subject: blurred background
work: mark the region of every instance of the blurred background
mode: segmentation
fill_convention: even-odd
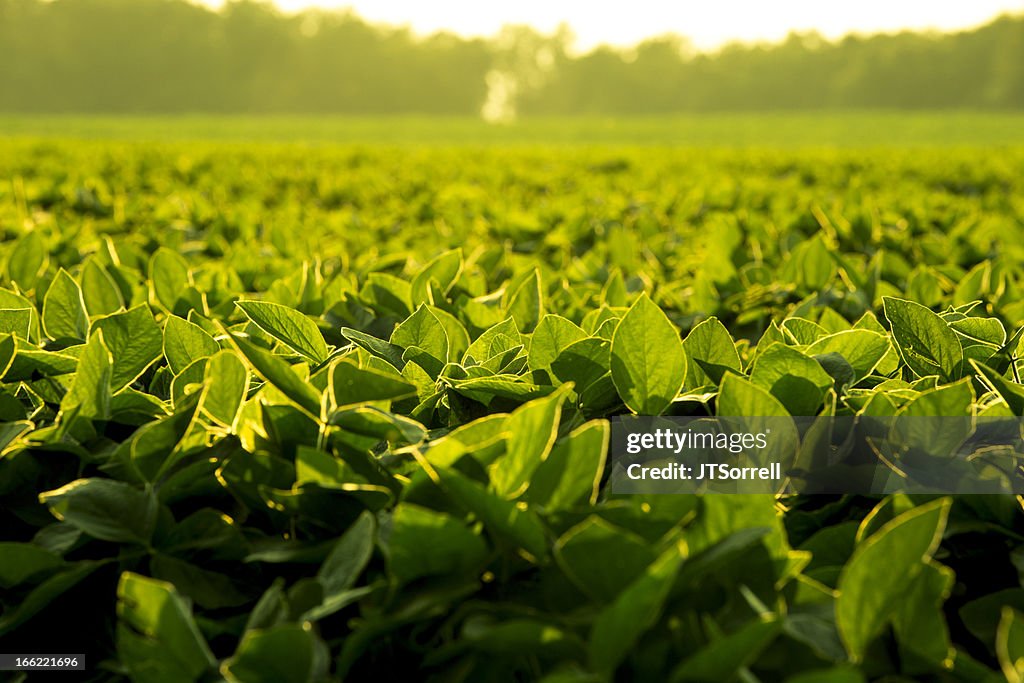
[[[393,0],[348,3],[293,0],[278,5],[248,0],[202,3],[183,0],[0,0],[0,112],[6,132],[47,126],[45,115],[268,115],[366,117],[396,116],[449,117],[508,123],[557,117],[624,118],[791,112],[987,112],[996,118],[1024,110],[1024,1],[980,0],[974,3],[869,1],[840,8],[833,3],[784,0],[778,2],[668,3],[638,0],[609,9],[582,2],[469,3],[446,0],[432,4]]]

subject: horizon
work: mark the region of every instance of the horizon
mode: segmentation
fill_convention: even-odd
[[[408,0],[274,0],[271,4],[287,14],[306,10],[351,11],[365,22],[407,28],[420,37],[443,31],[467,38],[490,38],[505,26],[526,24],[547,35],[566,25],[571,30],[574,50],[585,53],[603,45],[619,48],[629,48],[645,40],[669,34],[685,37],[697,51],[712,52],[730,44],[778,43],[793,33],[816,33],[833,42],[846,36],[897,33],[902,31],[951,33],[976,28],[1004,15],[1024,14],[1024,0],[981,0],[971,4],[938,3],[916,0],[895,3],[882,0],[868,0],[857,5],[837,6],[805,0],[783,0],[769,5],[742,0],[726,0],[711,7],[688,3],[666,5],[655,0],[634,0],[626,17],[607,6],[596,8],[580,0],[571,0],[558,3],[528,0],[513,5],[469,4],[455,0],[442,0],[426,5]],[[191,0],[215,9],[225,5],[224,0]]]

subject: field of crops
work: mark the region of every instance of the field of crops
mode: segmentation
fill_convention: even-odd
[[[1017,360],[1024,308],[1024,151],[1018,148],[847,150],[322,146],[21,140],[0,140],[0,652],[85,652],[88,671],[75,680],[298,682],[328,680],[549,681],[720,681],[1023,680],[1024,653],[1024,516],[1017,496],[612,495],[607,484],[608,419],[620,415],[1024,415]]]
[[[317,116],[95,116],[49,115],[21,116],[0,114],[0,136],[159,142],[180,141],[213,141],[371,145],[417,144],[431,146],[493,145],[558,147],[568,145],[677,145],[711,147],[882,147],[1024,146],[1024,115],[1014,111],[982,112],[882,111],[752,112],[618,118],[593,116],[529,118],[497,125],[474,118],[411,116],[343,117]]]

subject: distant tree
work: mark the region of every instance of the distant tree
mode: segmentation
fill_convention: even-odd
[[[344,114],[418,113],[490,117],[558,115],[646,115],[686,112],[852,108],[1024,108],[1024,17],[1005,16],[975,30],[946,34],[905,32],[828,41],[813,33],[795,33],[776,44],[731,44],[711,53],[698,53],[683,37],[668,35],[650,39],[628,49],[604,46],[575,55],[568,26],[547,35],[527,26],[508,26],[492,39],[466,39],[445,32],[422,38],[405,29],[368,24],[350,12],[308,11],[289,15],[262,0],[229,0],[218,12],[183,0],[0,0],[0,112],[154,113],[221,112]]]

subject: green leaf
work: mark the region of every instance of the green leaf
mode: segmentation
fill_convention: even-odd
[[[341,537],[334,546],[316,574],[323,588],[325,599],[343,592],[353,587],[372,556],[376,535],[376,520],[370,512],[364,511]]]
[[[775,342],[786,343],[787,336],[774,320],[772,319],[756,344],[755,351],[752,360],[756,360],[757,356],[769,347]]]
[[[180,254],[164,247],[160,247],[152,256],[149,263],[149,273],[151,288],[156,299],[168,312],[178,312],[178,303],[187,287],[192,284],[188,264]]]
[[[441,469],[436,471],[441,483],[453,500],[474,515],[494,537],[522,549],[535,561],[542,562],[548,557],[548,544],[543,526],[535,512],[519,505],[513,501],[503,499],[455,471]]]
[[[968,603],[959,609],[959,618],[972,635],[985,644],[993,653],[997,637],[997,632],[1003,608],[1010,607],[1018,611],[1024,610],[1024,588],[1007,588],[986,594],[979,598]]]
[[[78,584],[103,565],[103,561],[80,561],[46,579],[33,589],[12,607],[4,611],[0,618],[0,637],[14,630],[50,605],[58,598]]]
[[[830,334],[848,330],[852,328],[851,324],[839,313],[833,308],[828,307],[823,309],[817,323]]]
[[[548,314],[543,317],[531,337],[528,363],[530,370],[547,369],[563,350],[575,342],[587,337],[587,333],[574,323],[563,317],[556,315]]]
[[[48,338],[55,340],[85,340],[89,326],[88,317],[80,288],[71,276],[62,268],[51,283],[44,298],[42,313],[43,328]]]
[[[415,361],[435,379],[448,361],[449,344],[446,330],[434,314],[422,304],[413,314],[396,327],[391,336],[390,343],[406,350],[402,357],[408,361],[410,349],[419,349],[422,353],[416,356]]]
[[[803,350],[808,356],[819,357],[834,353],[843,357],[854,371],[854,375],[850,381],[851,386],[869,375],[882,360],[890,349],[890,342],[884,335],[865,329],[853,329],[832,334],[822,337]]]
[[[617,597],[613,603],[601,611],[594,622],[590,635],[588,659],[592,668],[610,676],[645,632],[656,624],[685,554],[679,546],[672,545]]]
[[[153,395],[130,388],[126,388],[111,397],[111,420],[130,422],[142,419],[152,419],[166,415],[166,404]]]
[[[276,577],[253,608],[245,624],[245,631],[265,629],[284,622],[288,617],[289,604],[284,589],[284,577]]]
[[[561,388],[549,396],[531,401],[517,408],[509,417],[505,425],[510,435],[505,455],[488,468],[492,488],[498,495],[508,498],[514,498],[522,494],[530,484],[534,472],[548,456],[555,441],[563,403],[568,390]]]
[[[620,321],[613,336],[611,348],[611,374],[619,395],[630,410],[641,415],[660,415],[674,399],[682,386],[687,370],[687,361],[676,329],[657,305],[650,301],[646,294],[642,294]]]
[[[17,352],[13,361],[4,376],[4,380],[8,382],[30,380],[37,374],[46,377],[54,377],[74,373],[77,368],[79,360],[74,355],[70,355],[67,350],[60,353],[44,351],[36,349],[29,344],[17,344]]]
[[[359,293],[360,298],[378,313],[403,318],[407,317],[412,309],[410,302],[410,293],[411,287],[409,282],[386,273],[372,272],[367,275],[366,280]]]
[[[23,308],[19,309],[6,309],[0,310],[0,334],[12,334],[24,340],[28,340],[30,335],[33,309],[29,308]]]
[[[779,400],[790,414],[800,416],[808,416],[817,414],[822,404],[826,391],[832,387],[833,379],[821,366],[817,361],[794,348],[779,343],[775,343],[758,355],[751,373],[750,381],[766,389]]]
[[[566,509],[579,504],[596,502],[606,459],[610,435],[609,423],[604,420],[594,420],[585,424],[555,443],[549,456],[540,463],[533,475],[527,493],[528,500],[548,510]]]
[[[244,363],[235,353],[229,350],[222,350],[210,357],[205,370],[207,388],[202,403],[202,409],[214,420],[225,427],[234,428],[240,409],[248,391],[249,383],[249,375]]]
[[[220,511],[212,508],[202,508],[177,522],[169,531],[160,536],[159,550],[173,553],[210,551],[211,558],[218,560],[230,558],[239,559],[244,558],[248,553],[249,545],[238,523]]]
[[[956,452],[974,430],[972,415],[975,398],[970,377],[961,381],[927,390],[919,394],[905,404],[891,423],[890,438],[893,444],[908,448],[920,449],[932,456],[949,456]]]
[[[947,322],[949,326],[968,340],[1000,348],[1006,341],[1007,337],[1006,330],[1001,321],[995,318],[968,317],[960,319],[952,319]]]
[[[150,558],[150,572],[153,578],[171,583],[181,593],[204,609],[220,609],[239,606],[250,602],[250,596],[240,590],[236,581],[232,578],[220,572],[210,570],[192,563],[170,556],[159,553]]]
[[[347,468],[345,462],[322,450],[304,445],[299,445],[296,451],[295,468],[295,484],[300,485],[311,482],[323,487],[341,487],[346,480]]]
[[[98,329],[90,338],[81,354],[71,387],[65,395],[61,403],[61,414],[96,420],[104,420],[110,417],[112,387],[111,383],[113,374],[113,358],[105,343],[103,331]]]
[[[948,498],[939,500],[917,507],[897,517],[859,544],[849,562],[844,566],[838,582],[839,595],[835,604],[836,623],[844,644],[852,660],[861,661],[870,643],[895,616],[906,594],[937,548],[944,532],[951,502]]]
[[[865,683],[866,679],[860,671],[847,665],[824,669],[814,669],[786,678],[786,683]]]
[[[996,637],[996,651],[1001,668],[1008,683],[1021,683],[1024,679],[1024,619],[1019,612],[1009,607],[1003,607]]]
[[[329,350],[319,329],[314,321],[300,312],[276,303],[253,301],[236,301],[235,305],[241,309],[258,327],[296,352],[317,364],[326,359],[329,354]]]
[[[584,391],[603,377],[610,377],[611,357],[610,353],[611,345],[609,341],[594,337],[590,337],[571,344],[559,353],[557,357],[551,364],[551,371],[562,382],[573,382],[578,391]]]
[[[604,604],[611,602],[630,584],[638,578],[657,557],[657,553],[644,539],[615,526],[595,515],[591,515],[560,537],[555,546],[555,556],[558,563],[569,579],[584,593],[597,603]]]
[[[1024,327],[1021,327],[997,350],[992,355],[985,359],[986,364],[990,365],[997,373],[1005,373],[1015,361],[1021,338],[1024,336]]]
[[[473,359],[477,364],[482,364],[488,360],[522,344],[522,338],[518,327],[512,318],[507,318],[501,322],[494,325],[483,332],[470,346],[467,350],[463,360],[465,365],[469,359]]]
[[[113,360],[111,383],[111,392],[116,393],[136,380],[145,372],[147,368],[162,356],[163,336],[147,304],[141,304],[125,312],[114,314],[94,320],[92,331],[102,331],[103,339],[111,353]]]
[[[220,347],[211,335],[197,325],[174,315],[169,315],[165,323],[163,334],[163,353],[172,372],[176,375],[197,360],[213,355],[219,351]]]
[[[21,420],[12,422],[0,423],[0,455],[2,455],[4,450],[16,443],[18,439],[30,431],[34,428],[34,424],[27,420]]]
[[[764,387],[738,375],[727,375],[722,382],[716,405],[718,416],[753,417],[781,417],[790,415],[785,406]]]
[[[91,258],[86,261],[80,276],[83,299],[87,310],[90,316],[106,315],[118,311],[124,307],[124,302],[116,283],[103,266],[99,264],[95,258]]]
[[[793,252],[793,256],[798,274],[798,283],[808,290],[814,291],[824,288],[833,278],[836,268],[823,234],[819,232],[813,237],[801,243]]]
[[[128,446],[130,460],[136,471],[147,481],[156,481],[172,467],[175,461],[172,455],[178,445],[189,431],[196,411],[199,397],[194,395],[189,397],[177,406],[173,414],[148,423],[136,431],[128,441],[123,444]]]
[[[806,345],[812,344],[824,337],[828,335],[827,331],[815,322],[799,317],[791,317],[786,319],[782,323],[782,328],[797,344]]]
[[[431,280],[436,281],[442,292],[447,292],[458,278],[463,266],[461,249],[455,249],[440,254],[425,265],[412,280],[410,294],[412,303],[415,307],[425,303],[438,303],[430,301],[428,291],[428,285]]]
[[[961,343],[957,335],[942,318],[926,307],[911,301],[889,297],[883,297],[884,312],[892,327],[892,333],[904,361],[918,376],[938,375],[947,382],[958,377],[964,358]]]
[[[180,373],[174,376],[171,382],[170,392],[172,403],[175,408],[190,394],[202,389],[205,378],[205,370],[208,359],[200,358],[188,366]]]
[[[53,515],[96,539],[118,543],[131,543],[148,544],[155,527],[158,511],[158,502],[151,492],[143,491],[126,483],[107,479],[93,478],[76,480],[58,489],[41,493],[39,497],[40,502],[48,506]]]
[[[125,571],[121,577],[117,590],[118,604],[117,646],[119,659],[127,668],[135,681],[143,683],[168,683],[197,681],[216,666],[216,661],[194,621],[188,605],[171,584]]]
[[[431,441],[425,456],[430,465],[436,467],[450,467],[468,452],[481,464],[486,464],[492,461],[488,456],[495,452],[499,455],[505,451],[506,440],[509,435],[506,429],[508,415],[499,413],[487,416],[460,426],[441,438]]]
[[[229,683],[311,683],[325,675],[323,669],[326,662],[316,638],[309,629],[297,624],[280,624],[267,629],[246,632],[235,653],[221,665],[220,672]]]
[[[543,299],[540,274],[536,267],[532,272],[518,287],[510,299],[506,312],[515,322],[519,330],[528,333],[533,331],[538,323],[543,313]]]
[[[990,367],[971,358],[970,363],[978,375],[983,378],[984,382],[992,388],[1007,405],[1013,415],[1024,416],[1024,386],[1007,380]]]
[[[774,618],[751,621],[733,633],[717,638],[677,666],[671,677],[671,681],[681,683],[685,681],[723,681],[732,680],[740,670],[754,662],[778,634],[781,628],[781,622]]]
[[[727,371],[741,372],[741,364],[733,339],[723,324],[715,317],[711,317],[695,326],[683,341],[683,345],[688,357],[687,372],[685,388],[689,390],[708,385],[718,386]]]
[[[948,628],[942,607],[955,583],[955,573],[947,567],[933,562],[928,562],[901,601],[900,607],[893,617],[893,624],[904,662],[903,671],[909,674],[926,675],[930,672],[943,667],[956,656],[950,642]]]
[[[586,652],[578,636],[553,624],[529,618],[506,618],[499,621],[481,616],[466,619],[461,634],[463,640],[471,646],[474,651],[487,655],[495,655],[499,657],[535,657],[554,660],[567,659],[577,659]],[[588,679],[574,679],[576,683],[596,683]],[[543,679],[544,683],[553,683],[555,679],[549,676]]]
[[[448,515],[407,503],[401,503],[396,508],[392,517],[390,535],[386,540],[388,563],[391,574],[401,584],[426,576],[456,576],[474,573],[483,565],[488,552],[485,542],[461,521]]]
[[[416,396],[416,387],[405,380],[401,375],[388,373],[369,367],[362,368],[347,360],[343,360],[335,364],[331,376],[331,390],[335,405],[339,407],[371,401],[394,401]]]
[[[470,344],[469,334],[464,325],[456,317],[444,310],[433,306],[428,306],[428,310],[435,316],[445,329],[449,344],[448,357],[451,361],[462,358]]]
[[[64,564],[61,558],[44,548],[28,543],[0,542],[0,557],[4,558],[0,565],[0,588],[9,589],[20,584],[52,573]]]
[[[416,444],[424,440],[427,432],[420,423],[412,419],[390,413],[371,405],[360,405],[335,411],[330,415],[329,424],[340,427],[346,433],[371,437],[377,441],[387,440],[393,444]]]
[[[485,405],[489,405],[496,399],[506,399],[520,403],[536,399],[553,394],[557,389],[549,385],[537,385],[523,379],[517,375],[496,375],[494,376],[485,376],[464,380],[456,380],[450,382],[452,388],[459,393]]]
[[[231,339],[251,366],[255,372],[315,419],[319,419],[321,411],[321,396],[313,386],[299,377],[284,360],[256,346],[238,335],[232,335]]]
[[[755,540],[759,538],[773,558],[785,559],[790,552],[782,519],[775,506],[775,501],[771,496],[755,495],[710,495],[702,498],[699,518],[687,529],[686,539],[691,556],[707,550],[717,544],[727,542],[734,537],[740,538],[740,545],[746,542],[742,537],[744,533],[752,532]]]
[[[44,240],[39,230],[32,230],[20,238],[9,256],[7,264],[7,272],[10,280],[16,283],[23,290],[31,290],[37,282],[48,261],[48,254]]]
[[[400,371],[406,363],[403,359],[403,349],[387,342],[354,329],[342,327],[341,332],[344,337],[375,356],[383,359]]]

